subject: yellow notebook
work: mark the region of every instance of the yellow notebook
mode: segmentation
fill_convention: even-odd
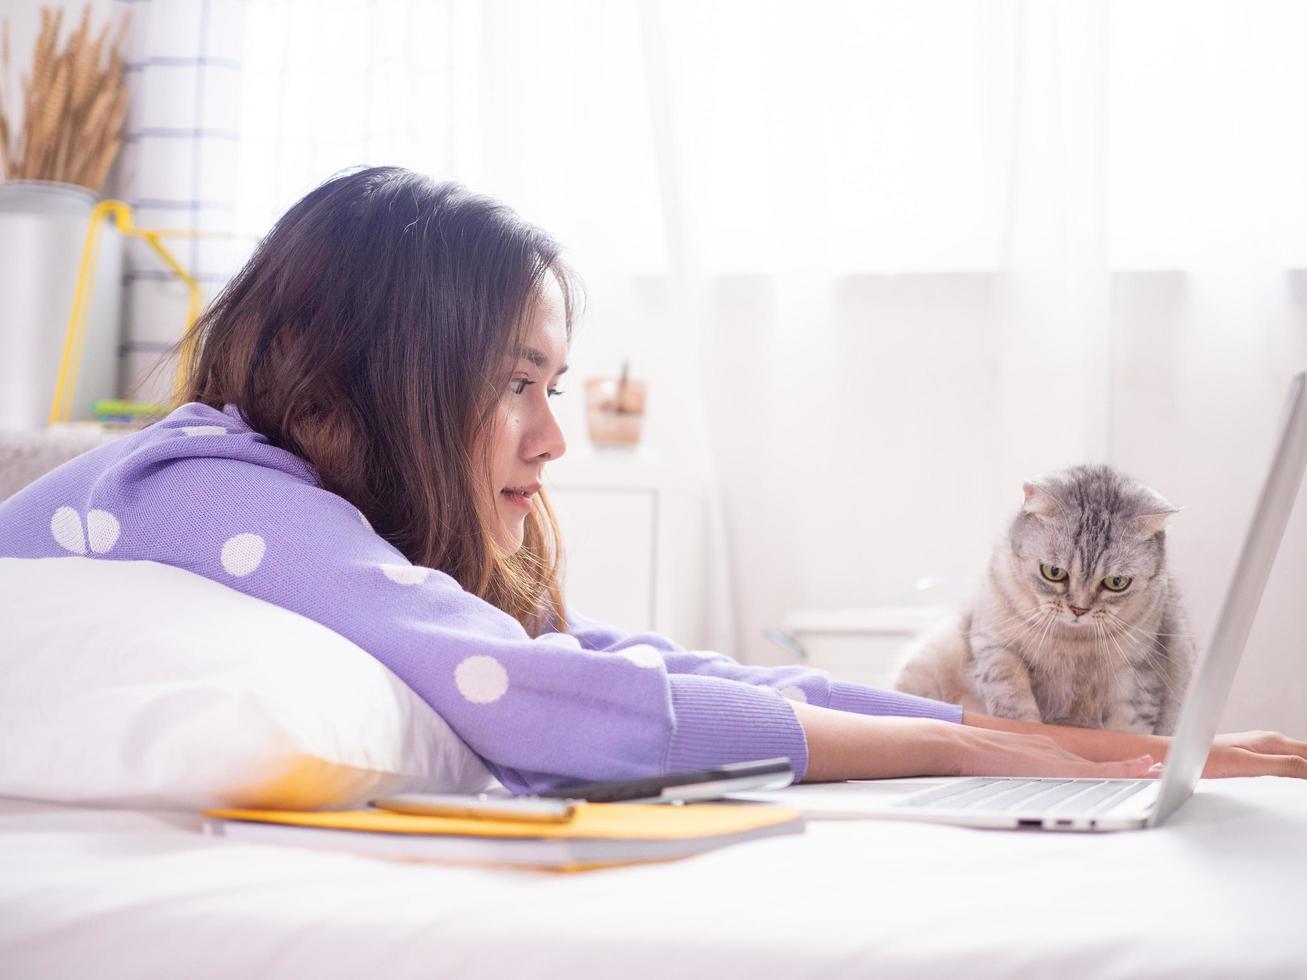
[[[601,803],[578,803],[572,820],[562,823],[410,815],[380,810],[336,811],[298,811],[214,809],[204,811],[204,833],[238,840],[340,850],[405,859],[504,864],[560,870],[578,870],[648,861],[669,860],[760,837],[803,832],[803,819],[796,810],[766,805],[705,803],[684,805]]]

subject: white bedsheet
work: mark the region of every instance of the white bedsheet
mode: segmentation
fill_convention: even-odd
[[[569,875],[398,862],[205,838],[190,815],[82,809],[0,799],[0,976],[7,978],[327,978],[674,977],[966,977],[1147,978],[1307,978],[1307,781],[1266,778],[1206,781],[1166,825],[1156,830],[1097,835],[995,831],[887,821],[813,821],[804,835],[757,841],[678,862]]]

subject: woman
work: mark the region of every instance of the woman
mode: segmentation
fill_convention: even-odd
[[[509,789],[525,793],[578,781],[632,777],[787,755],[804,781],[948,773],[1140,777],[1167,751],[1169,739],[1033,725],[965,714],[959,706],[838,681],[802,667],[748,668],[723,655],[688,651],[660,635],[623,633],[585,620],[566,608],[559,584],[560,538],[539,481],[566,448],[549,403],[564,372],[572,328],[574,284],[554,242],[500,204],[398,168],[374,168],[333,178],[292,207],[185,339],[189,369],[174,412],[147,429],[70,461],[0,506],[0,554],[36,558],[79,552],[109,559],[148,559],[179,566],[316,620],[369,651],[434,707]],[[1307,745],[1268,732],[1225,737],[1210,758],[1206,775],[1307,774]]]

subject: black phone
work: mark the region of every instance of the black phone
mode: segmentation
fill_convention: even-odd
[[[720,798],[730,793],[782,788],[791,784],[795,775],[790,758],[776,758],[752,762],[727,764],[712,769],[625,780],[586,783],[556,788],[535,794],[540,797],[602,802],[633,801],[683,802]]]

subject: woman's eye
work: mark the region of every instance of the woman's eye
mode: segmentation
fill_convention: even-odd
[[[517,378],[510,381],[510,386],[515,395],[521,395],[524,391],[526,386],[538,383],[526,378]],[[552,397],[564,394],[563,390],[555,388],[549,388],[546,393],[548,397]]]
[[[1104,587],[1113,592],[1121,592],[1128,588],[1132,581],[1132,577],[1122,576],[1111,576],[1103,580]]]
[[[1040,564],[1040,570],[1043,576],[1048,580],[1052,582],[1060,582],[1064,580],[1068,577],[1067,571],[1059,567],[1048,564]]]
[[[525,378],[515,378],[510,381],[510,388],[515,395],[522,395],[527,386],[537,384],[538,382]],[[548,398],[563,394],[563,390],[555,388],[549,388],[545,390]]]

